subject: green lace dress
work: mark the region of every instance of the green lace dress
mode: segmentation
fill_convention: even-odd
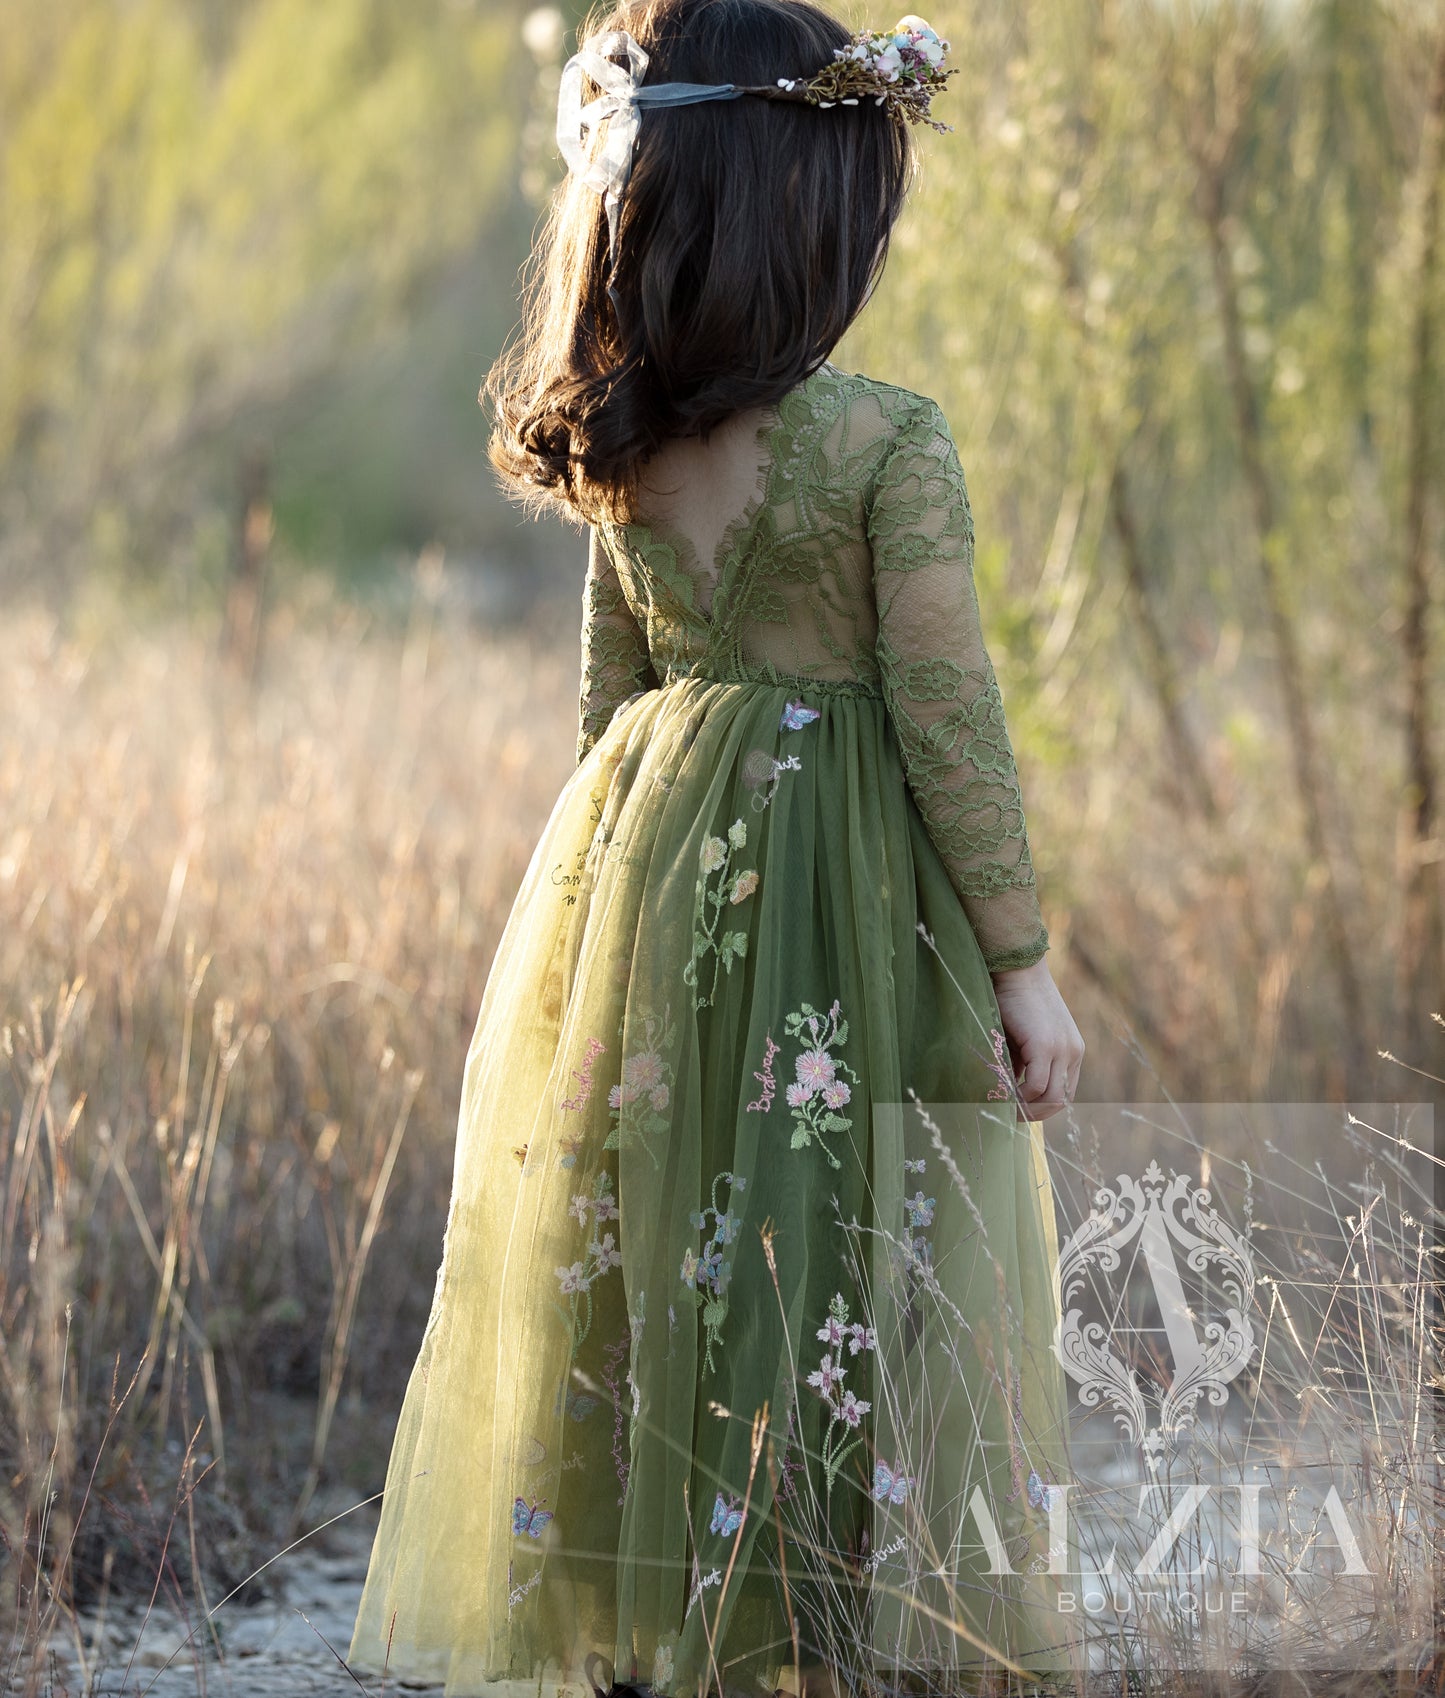
[[[827,1661],[852,1684],[956,1691],[985,1666],[1045,1672],[1069,1666],[1067,1432],[1062,1374],[1051,1347],[1057,1311],[1053,1206],[1040,1124],[1019,1119],[990,971],[1035,962],[1047,948],[1000,694],[980,630],[968,492],[946,419],[930,398],[825,364],[770,410],[756,441],[762,483],[719,547],[710,587],[682,533],[636,523],[595,529],[585,589],[579,763],[547,820],[498,948],[466,1061],[451,1208],[431,1315],[401,1413],[351,1655],[354,1666],[472,1693],[590,1693],[616,1679],[662,1694],[771,1692],[796,1666]]]

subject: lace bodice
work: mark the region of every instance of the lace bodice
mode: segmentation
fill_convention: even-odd
[[[950,429],[936,401],[826,364],[761,416],[754,432],[715,433],[717,477],[686,476],[704,460],[690,443],[670,465],[648,523],[604,523],[593,529],[585,588],[578,761],[583,760],[621,705],[637,693],[687,676],[799,686],[801,692],[847,691],[880,698],[892,723],[907,784],[974,929],[991,972],[1031,964],[1047,950],[1016,770],[999,687],[983,638],[973,571],[974,531],[965,479]],[[711,548],[719,490],[737,490],[749,454],[754,462],[755,492]]]

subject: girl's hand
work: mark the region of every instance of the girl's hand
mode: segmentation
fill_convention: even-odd
[[[1046,957],[1026,968],[1001,971],[991,975],[1021,1099],[1032,1106],[1025,1115],[1030,1120],[1041,1120],[1057,1112],[1074,1098],[1085,1048],[1082,1037],[1053,980]]]

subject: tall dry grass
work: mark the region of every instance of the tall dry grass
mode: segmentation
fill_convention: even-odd
[[[539,829],[572,762],[576,661],[535,631],[488,639],[436,602],[436,579],[423,580],[400,622],[300,597],[273,615],[263,683],[254,694],[217,667],[212,632],[185,622],[105,622],[77,636],[40,609],[8,615],[0,673],[0,1268],[1,1658],[14,1663],[99,1592],[158,1588],[194,1610],[244,1576],[270,1541],[299,1528],[330,1462],[372,1480],[426,1314],[444,1225],[461,1068],[492,951]],[[351,1418],[347,1445],[327,1447],[337,1420]]]

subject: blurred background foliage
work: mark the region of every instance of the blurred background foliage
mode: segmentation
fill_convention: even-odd
[[[261,441],[273,466],[277,546],[346,570],[382,550],[441,539],[469,549],[517,541],[479,463],[484,427],[475,401],[481,375],[511,322],[513,283],[534,215],[518,188],[518,151],[536,76],[512,6],[434,0],[401,9],[378,0],[136,0],[13,0],[0,39],[0,500],[7,568],[74,575],[110,567],[187,582],[216,571],[217,518],[230,509],[241,441]]]
[[[574,748],[583,544],[570,526],[522,523],[492,482],[477,388],[515,322],[518,274],[560,168],[553,133],[557,80],[579,13],[476,0],[6,0],[0,38],[0,964],[0,1538],[39,1645],[47,1610],[153,1569],[178,1458],[216,1476],[205,1548],[221,1563],[230,1526],[294,1527],[328,1481],[373,1491],[429,1301],[446,1209],[461,1070],[493,950]],[[1018,754],[1055,975],[1088,1041],[1084,1101],[1440,1100],[1445,1052],[1440,741],[1445,295],[1445,9],[1438,0],[946,0],[933,15],[959,69],[938,109],[954,133],[919,132],[924,167],[876,295],[833,358],[939,399],[958,438],[976,517],[979,596]],[[887,21],[849,1],[849,25]]]
[[[854,364],[938,395],[953,422],[976,501],[979,583],[1015,729],[1043,792],[1045,884],[1069,911],[1069,963],[1167,1046],[1212,1043],[1223,1019],[1242,1051],[1257,1037],[1312,1055],[1316,1090],[1356,1090],[1383,1077],[1375,1051],[1392,1029],[1443,1053],[1439,773],[1441,492],[1445,487],[1445,391],[1438,343],[1445,291],[1439,249],[1445,77],[1445,11],[1435,3],[1353,0],[1273,5],[1064,0],[1047,6],[984,6],[945,15],[962,73],[948,85],[954,136],[928,139],[926,167],[876,301],[848,339]],[[1233,989],[1208,1015],[1176,987],[1198,972]],[[1312,1011],[1283,993],[1291,956],[1305,950]],[[1265,1070],[1245,1068],[1240,1094],[1265,1090]]]

